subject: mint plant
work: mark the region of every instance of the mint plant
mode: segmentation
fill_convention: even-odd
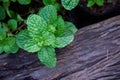
[[[13,33],[11,32],[16,30],[18,25],[16,24],[18,24],[17,19],[18,13],[17,15],[13,14],[15,13],[8,9],[10,5],[9,0],[2,0],[3,2],[3,6],[0,6],[0,54],[4,52],[8,54],[12,53],[16,53],[17,52],[19,48],[16,43],[16,40],[15,35],[11,34]],[[14,19],[9,19],[8,22],[4,22],[4,20],[7,21],[5,19],[7,15],[7,13],[9,17],[12,18],[16,18],[16,20]],[[12,15],[11,13],[12,12]]]
[[[17,24],[16,20],[12,19],[10,19],[7,24],[3,22],[0,23],[0,54],[4,52],[8,54],[12,53],[16,53],[17,52],[19,48],[16,43],[16,40],[15,35],[11,34],[13,33],[9,31],[13,31],[17,29]]]
[[[55,48],[61,48],[66,46],[72,42],[74,38],[74,34],[77,30],[75,26],[70,22],[64,21],[61,16],[57,15],[57,11],[55,7],[52,5],[48,5],[38,11],[38,14],[32,14],[29,16],[28,17],[26,22],[27,26],[27,29],[20,31],[16,37],[18,38],[16,40],[19,47],[29,52],[33,52],[31,53],[37,52],[38,56],[38,57],[43,64],[50,68],[55,67],[56,63],[56,59]]]
[[[16,53],[17,52],[19,48],[16,43],[15,37],[13,36],[7,35],[6,31],[1,27],[0,30],[0,54],[4,52],[8,54],[12,53]]]
[[[87,7],[91,7],[95,4],[97,4],[99,6],[103,6],[104,2],[104,0],[88,0]]]

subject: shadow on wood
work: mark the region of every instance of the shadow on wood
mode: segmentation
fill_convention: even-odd
[[[0,80],[120,80],[120,16],[116,16],[116,17],[110,19],[96,24],[91,25],[81,29],[76,33],[74,41],[68,46],[62,49],[58,49],[56,50],[58,61],[57,60],[57,65],[56,67],[51,69],[46,67],[40,63],[38,59],[36,54],[30,54],[22,50],[20,50],[18,54],[8,55],[4,54],[0,56]]]

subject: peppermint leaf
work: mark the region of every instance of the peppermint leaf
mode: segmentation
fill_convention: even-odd
[[[4,47],[0,46],[0,55],[3,51],[3,48]]]
[[[87,7],[92,7],[95,3],[95,1],[93,0],[88,0]]]
[[[76,29],[75,25],[70,22],[65,22],[65,25],[68,29],[69,30],[71,31],[73,35],[77,32],[77,27]]]
[[[60,48],[62,48],[66,46],[72,42],[74,37],[73,35],[69,35],[69,36],[58,37],[56,38],[55,47]]]
[[[104,0],[96,0],[96,4],[99,6],[102,6],[104,4]]]
[[[0,28],[0,40],[2,40],[6,38],[6,33],[4,29],[2,28]]]
[[[12,30],[16,30],[17,28],[17,21],[14,19],[10,19],[8,22],[9,29],[10,27]]]
[[[66,21],[65,26],[66,27],[58,29],[56,32],[56,36],[55,47],[60,48],[64,47],[72,42],[74,38],[74,34],[77,30],[73,24],[69,22],[67,22]],[[58,28],[59,28],[59,27],[58,26]]]
[[[48,23],[46,24],[51,24],[55,22],[57,18],[57,11],[55,7],[51,5],[49,5],[45,7],[38,12],[38,16],[39,15]]]
[[[79,2],[79,0],[62,0],[62,4],[65,9],[70,10],[71,10],[77,6]]]
[[[38,57],[42,63],[48,67],[52,68],[55,67],[56,63],[56,57],[54,48],[50,47],[45,47],[41,49],[38,53]]]
[[[65,24],[65,22],[62,17],[63,16],[58,16],[58,17],[56,21],[53,25],[58,27],[56,28],[59,29],[64,28]]]
[[[31,37],[36,37],[40,35],[43,30],[44,32],[45,28],[46,30],[47,24],[43,18],[35,14],[33,14],[29,16],[27,20],[27,26],[29,33]]]
[[[17,40],[16,40],[19,47],[29,52],[36,52],[40,50],[41,48],[42,42],[40,45],[39,41],[37,44],[37,40],[31,38],[29,35],[27,30],[24,30],[20,32],[17,36]]]
[[[42,35],[43,45],[45,46],[49,46],[54,45],[55,41],[55,37],[53,33],[47,31],[43,31],[41,37]]]
[[[8,54],[12,53],[16,53],[17,52],[19,48],[16,43],[16,41],[14,37],[9,37],[5,39],[6,43],[4,46],[4,51]]]

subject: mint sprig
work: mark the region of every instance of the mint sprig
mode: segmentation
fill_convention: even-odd
[[[27,19],[27,29],[24,30],[20,32],[17,36],[17,40],[16,40],[19,47],[29,52],[38,52],[38,57],[42,63],[49,67],[55,67],[56,63],[55,48],[61,48],[66,46],[72,42],[74,38],[74,34],[77,30],[73,24],[69,22],[64,21],[61,16],[59,16],[57,15],[57,11],[55,7],[51,5],[48,5],[39,11],[38,15],[34,14],[31,14]]]

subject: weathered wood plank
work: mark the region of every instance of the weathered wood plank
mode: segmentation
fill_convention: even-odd
[[[118,16],[108,20],[92,25],[86,27],[81,29],[76,33],[74,41],[68,46],[62,49],[60,49],[56,50],[58,61],[57,60],[57,65],[55,68],[51,69],[44,66],[39,62],[37,57],[36,54],[30,54],[24,51],[20,50],[18,54],[12,55],[8,55],[4,54],[0,56],[0,80],[53,80],[51,79],[56,80],[120,80],[120,16]]]

